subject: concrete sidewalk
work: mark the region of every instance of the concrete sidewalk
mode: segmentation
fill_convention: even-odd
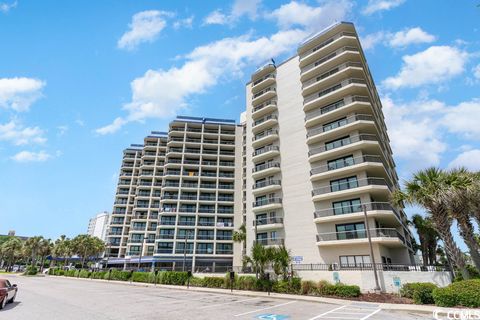
[[[109,280],[77,278],[58,276],[46,276],[55,278],[59,277],[72,280],[87,281],[104,282],[116,284],[130,285],[140,287],[151,287],[168,288],[178,290],[232,295],[254,297],[268,297],[280,299],[324,303],[347,306],[349,305],[360,304],[366,306],[379,308],[383,310],[424,313],[431,314],[435,311],[442,314],[451,311],[460,311],[460,308],[446,308],[429,305],[401,304],[379,303],[367,302],[355,300],[350,300],[313,296],[286,294],[274,293],[260,292],[254,291],[236,290],[222,289],[216,288],[194,287],[187,288],[186,286],[182,286],[155,284],[136,282]]]

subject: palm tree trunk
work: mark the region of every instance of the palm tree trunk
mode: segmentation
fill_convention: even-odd
[[[480,246],[476,240],[474,236],[474,228],[472,224],[468,215],[459,214],[457,216],[458,226],[460,230],[460,234],[464,240],[468,248],[472,259],[477,269],[480,270]]]

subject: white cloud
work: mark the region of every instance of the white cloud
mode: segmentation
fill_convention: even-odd
[[[384,31],[381,31],[373,33],[366,35],[367,36],[361,38],[361,44],[363,49],[365,50],[369,50],[373,49],[376,45],[384,41],[387,35]]]
[[[177,30],[183,27],[188,28],[192,28],[194,17],[193,15],[187,18],[181,19],[180,19],[174,22],[173,24],[173,28]]]
[[[96,130],[98,134],[108,134],[117,131],[126,123],[132,121],[139,121],[149,118],[163,118],[173,116],[179,110],[188,106],[188,98],[195,94],[200,94],[215,85],[222,76],[229,74],[227,81],[242,75],[243,69],[248,65],[252,65],[283,53],[293,50],[299,40],[308,34],[302,30],[290,30],[279,32],[268,38],[262,37],[254,40],[250,34],[234,38],[226,38],[195,48],[192,52],[185,56],[186,61],[181,67],[173,67],[167,70],[148,70],[143,76],[132,81],[131,85],[132,91],[132,101],[123,107],[128,113],[127,117],[119,117],[111,124]]]
[[[301,26],[311,32],[320,30],[328,26],[337,21],[343,20],[348,16],[354,4],[349,0],[339,0],[337,1],[326,1],[322,2],[322,5],[315,7],[310,6],[302,2],[292,1],[279,7],[278,8],[266,16],[273,19],[276,21],[280,28],[286,29],[295,26]]]
[[[426,32],[419,27],[415,27],[397,32],[393,34],[389,42],[390,46],[395,47],[405,47],[411,44],[430,43],[436,40],[436,37]]]
[[[136,48],[140,44],[144,42],[153,42],[164,28],[167,25],[166,18],[172,16],[173,14],[169,12],[154,10],[147,11],[144,11],[137,13],[132,17],[132,21],[129,25],[130,30],[123,34],[117,44],[118,48],[132,50]]]
[[[44,162],[48,160],[53,157],[51,155],[44,151],[36,152],[26,151],[22,151],[18,153],[11,157],[11,159],[17,162],[25,163],[30,162]]]
[[[257,18],[259,5],[260,7],[261,0],[236,0],[233,5],[231,9],[229,14],[225,14],[219,9],[213,11],[203,19],[203,25],[212,25],[216,24],[219,25],[232,24],[238,21],[244,15],[248,16],[251,20],[255,20]]]
[[[447,109],[444,116],[442,120],[443,125],[448,128],[449,132],[461,134],[468,138],[475,139],[480,139],[480,127],[479,123],[480,115],[480,99],[473,99],[473,100],[461,103],[456,106]]]
[[[42,96],[41,90],[42,90],[46,83],[37,79],[21,77],[16,77],[14,78],[0,78],[0,108],[2,107],[7,109],[11,109],[18,112],[28,111],[31,105]]]
[[[372,14],[377,12],[390,10],[394,8],[399,6],[405,2],[405,0],[369,0],[367,5],[362,11],[363,14],[368,15]]]
[[[37,127],[24,127],[18,124],[13,120],[5,124],[0,124],[0,141],[5,141],[11,143],[15,145],[38,144],[44,143],[48,140],[44,137],[44,131]]]
[[[476,79],[480,80],[480,64],[476,65],[478,66],[475,66],[473,70],[474,76]]]
[[[475,149],[473,150],[465,151],[459,155],[453,160],[449,163],[448,167],[451,168],[465,167],[470,170],[473,171],[480,171],[480,151],[479,149]]]
[[[421,52],[411,55],[406,55],[402,57],[403,63],[401,70],[396,76],[387,78],[383,81],[383,85],[390,89],[397,89],[403,87],[417,87],[428,84],[436,84],[444,82],[460,74],[464,71],[466,62],[468,58],[468,53],[462,51],[455,47],[445,46],[432,46]]]
[[[0,3],[0,12],[6,13],[17,6],[18,2],[16,1],[15,1],[11,3]]]
[[[407,165],[410,169],[416,169],[431,165],[439,165],[441,156],[448,146],[443,142],[441,128],[437,119],[431,115],[441,112],[446,107],[443,103],[435,100],[415,101],[414,103],[406,104],[396,103],[389,97],[382,97],[383,109],[393,152],[395,157],[406,161]]]

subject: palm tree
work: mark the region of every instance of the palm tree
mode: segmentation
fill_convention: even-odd
[[[436,254],[438,234],[433,227],[430,217],[425,218],[419,214],[415,214],[409,222],[410,224],[414,226],[417,232],[419,238],[420,244],[419,246],[422,253],[422,258],[424,266],[431,265],[436,265]]]
[[[278,275],[282,275],[284,280],[288,279],[288,275],[290,264],[292,260],[290,252],[284,245],[283,245],[275,249],[274,248],[273,257],[273,268],[276,274]]]
[[[235,230],[232,236],[233,241],[237,243],[242,243],[242,261],[243,259],[243,258],[246,254],[246,228],[245,224],[242,224],[236,232]]]
[[[15,260],[21,256],[21,252],[23,247],[23,244],[20,239],[16,238],[17,237],[13,237],[8,240],[2,244],[1,249],[2,253],[6,258],[7,262],[7,266],[6,270],[9,271],[12,267],[15,262]]]
[[[476,268],[480,271],[480,247],[475,238],[475,230],[471,220],[472,204],[471,206],[472,192],[476,185],[474,178],[464,167],[459,169],[454,169],[448,172],[447,173],[447,182],[449,187],[444,195],[447,204],[451,215],[457,222],[459,232],[468,248],[469,248],[469,253]]]
[[[25,245],[25,252],[30,256],[31,260],[31,265],[35,266],[37,261],[38,254],[43,238],[42,236],[35,236],[26,240]]]
[[[274,253],[274,249],[270,247],[266,247],[259,243],[260,242],[255,242],[251,249],[251,257],[245,255],[244,260],[247,264],[251,264],[253,269],[256,274],[257,278],[263,278],[265,274],[265,270],[273,259]]]
[[[85,235],[79,235],[75,237],[72,241],[73,252],[78,255],[81,259],[82,263],[82,268],[84,268],[86,260],[90,257],[99,256],[97,255],[105,250],[105,245],[103,241],[96,237],[93,237],[89,235],[83,234]]]
[[[470,279],[468,270],[466,268],[466,263],[461,251],[456,244],[451,232],[452,218],[449,213],[448,206],[445,202],[444,194],[447,189],[447,174],[436,168],[428,168],[428,169],[417,172],[410,181],[406,181],[404,191],[396,190],[392,196],[392,202],[396,205],[402,205],[403,202],[413,205],[419,205],[425,208],[430,214],[432,219],[432,223],[444,244],[446,253],[450,258],[452,262],[456,265],[462,274],[464,279]]]
[[[38,252],[39,255],[41,259],[40,271],[42,272],[43,270],[46,257],[51,254],[53,247],[53,245],[50,239],[42,239]]]

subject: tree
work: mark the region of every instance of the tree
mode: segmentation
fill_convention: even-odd
[[[40,248],[43,238],[42,236],[33,236],[35,237],[28,238],[25,243],[24,249],[26,254],[30,257],[31,261],[31,265],[35,266],[38,256],[38,252]]]
[[[1,249],[3,256],[6,258],[7,262],[7,266],[6,271],[10,271],[17,258],[21,257],[21,253],[23,246],[23,244],[20,239],[19,239],[15,237],[12,237],[2,244]]]
[[[97,256],[105,250],[105,245],[103,241],[96,237],[93,237],[89,235],[83,234],[85,235],[79,235],[72,239],[72,244],[73,252],[78,255],[81,259],[82,263],[82,268],[84,268],[86,260],[91,257]]]
[[[233,241],[237,243],[241,243],[242,245],[242,261],[244,256],[245,258],[246,252],[246,228],[245,224],[242,224],[236,232],[235,230],[232,236]]]
[[[446,253],[450,258],[454,265],[456,265],[462,274],[464,279],[470,278],[463,255],[454,240],[451,230],[453,219],[449,213],[448,206],[445,200],[444,194],[448,187],[446,174],[440,170],[432,167],[425,170],[421,170],[413,175],[413,178],[405,183],[404,191],[396,190],[392,196],[392,201],[394,205],[402,205],[403,202],[413,205],[420,205],[428,211],[431,217],[433,225],[444,244]]]
[[[419,248],[422,253],[422,259],[424,265],[436,265],[436,254],[438,234],[433,227],[430,217],[425,218],[418,214],[415,214],[409,223],[414,226],[417,232],[419,239],[420,243]]]
[[[282,275],[282,276],[284,280],[288,279],[289,272],[288,271],[292,260],[290,252],[284,245],[274,249],[273,256],[273,266],[274,272],[278,275]]]
[[[40,246],[38,250],[38,255],[39,255],[41,259],[40,269],[41,273],[43,270],[46,257],[51,254],[53,247],[53,245],[50,239],[42,239]]]
[[[288,272],[291,261],[291,257],[290,252],[285,246],[275,247],[268,247],[264,246],[258,242],[255,242],[252,247],[250,256],[244,256],[244,263],[251,265],[253,270],[256,274],[258,278],[263,278],[265,274],[265,270],[271,267],[277,276],[282,275],[284,279],[288,279]]]
[[[53,253],[54,257],[58,258],[62,258],[64,262],[64,266],[68,265],[69,258],[73,255],[73,248],[71,240],[64,235],[61,235],[55,242],[53,249]]]

